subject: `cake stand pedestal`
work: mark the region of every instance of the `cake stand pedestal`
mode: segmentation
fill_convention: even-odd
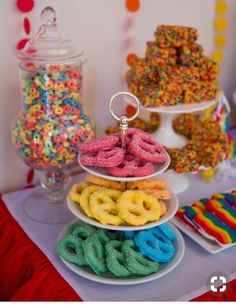
[[[215,98],[214,100],[206,101],[200,103],[192,104],[181,104],[174,106],[163,107],[147,108],[142,106],[143,109],[150,112],[157,112],[160,116],[160,125],[157,131],[152,136],[160,143],[168,148],[181,148],[185,146],[187,142],[187,138],[181,135],[176,133],[173,128],[172,123],[175,117],[181,114],[188,113],[193,113],[204,110],[212,106],[216,102]],[[188,188],[189,184],[188,178],[186,174],[178,174],[172,170],[169,170],[163,174],[162,173],[162,178],[166,179],[168,182],[171,190],[175,193],[180,193],[184,191]]]

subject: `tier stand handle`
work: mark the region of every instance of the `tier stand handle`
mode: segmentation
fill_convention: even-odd
[[[126,145],[125,138],[126,140],[126,131],[128,128],[128,122],[134,120],[138,115],[140,111],[140,105],[141,105],[137,97],[134,95],[128,92],[118,92],[118,93],[112,96],[109,103],[109,110],[111,114],[114,118],[120,122],[121,139],[122,143],[122,148],[125,149]],[[116,115],[112,107],[115,100],[118,101],[117,98],[119,97],[123,97],[125,96],[131,98],[134,102],[136,107],[136,111],[134,115],[130,117],[123,115],[120,117]],[[122,182],[122,190],[125,191],[126,187],[126,182]]]

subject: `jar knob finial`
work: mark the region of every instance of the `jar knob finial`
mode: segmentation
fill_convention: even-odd
[[[47,6],[49,7],[44,8],[41,13],[41,20],[43,25],[50,26],[56,25],[56,14],[55,10],[51,7]]]

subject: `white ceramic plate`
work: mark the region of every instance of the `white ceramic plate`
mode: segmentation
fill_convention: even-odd
[[[235,245],[236,245],[236,241],[234,244],[224,245],[218,245],[216,241],[210,240],[207,239],[202,236],[194,231],[189,227],[179,220],[178,218],[174,217],[171,221],[171,223],[175,225],[177,227],[184,233],[193,240],[197,243],[203,248],[207,251],[212,254],[214,254],[218,253]]]
[[[170,157],[166,151],[166,158],[167,158],[165,163],[159,164],[155,163],[154,166],[155,167],[155,171],[153,174],[143,177],[116,177],[112,176],[107,172],[106,168],[96,167],[88,167],[83,165],[80,161],[80,157],[79,156],[78,161],[81,167],[87,172],[96,176],[98,176],[109,180],[118,181],[128,182],[135,181],[143,180],[149,178],[153,177],[159,174],[164,172],[168,167],[170,163]]]
[[[150,112],[169,113],[188,113],[200,111],[209,107],[217,101],[214,98],[213,100],[201,102],[200,103],[188,104],[180,104],[172,106],[160,107],[147,108],[143,106],[140,106],[145,110],[146,110]]]
[[[93,281],[106,284],[119,285],[129,285],[145,283],[160,278],[169,273],[176,268],[181,261],[184,255],[185,249],[185,245],[184,240],[181,234],[174,226],[170,225],[170,226],[176,235],[176,240],[174,241],[174,245],[176,252],[173,258],[169,263],[165,264],[160,264],[159,271],[155,273],[148,276],[140,277],[137,276],[128,278],[119,278],[115,276],[108,272],[98,276],[93,272],[91,268],[87,267],[79,267],[66,261],[61,257],[60,257],[63,262],[70,270],[74,272],[78,275]],[[59,237],[58,240],[63,236],[66,230],[64,230]]]
[[[117,226],[109,225],[104,225],[99,222],[96,220],[89,218],[84,212],[80,206],[71,200],[69,194],[67,196],[67,204],[70,211],[79,219],[87,223],[96,227],[113,230],[126,231],[147,229],[150,228],[160,225],[167,222],[168,221],[174,216],[177,211],[178,207],[178,200],[177,198],[173,193],[171,199],[167,200],[164,201],[166,205],[167,209],[167,213],[160,218],[160,220],[148,223],[144,225],[140,226],[134,226],[126,224]]]

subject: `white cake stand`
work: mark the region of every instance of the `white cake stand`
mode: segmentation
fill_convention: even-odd
[[[185,146],[188,140],[183,136],[176,133],[172,127],[172,123],[175,117],[181,114],[186,113],[193,113],[204,110],[212,106],[216,101],[214,98],[213,100],[201,102],[202,103],[188,104],[181,104],[173,106],[162,107],[148,108],[141,106],[141,108],[149,112],[154,112],[160,114],[160,125],[157,131],[153,135],[156,140],[160,143],[168,148],[181,148]]]
[[[153,135],[156,140],[160,143],[168,148],[181,148],[185,146],[187,142],[187,138],[181,135],[176,133],[173,128],[172,123],[175,117],[181,114],[186,113],[193,113],[204,110],[212,106],[216,101],[214,98],[213,100],[192,104],[181,104],[174,106],[148,108],[141,106],[142,109],[149,112],[157,112],[160,116],[160,125],[157,131]],[[172,170],[170,170],[161,175],[161,177],[167,180],[169,184],[170,189],[175,193],[180,193],[187,189],[189,185],[189,181],[186,174],[178,174]]]

